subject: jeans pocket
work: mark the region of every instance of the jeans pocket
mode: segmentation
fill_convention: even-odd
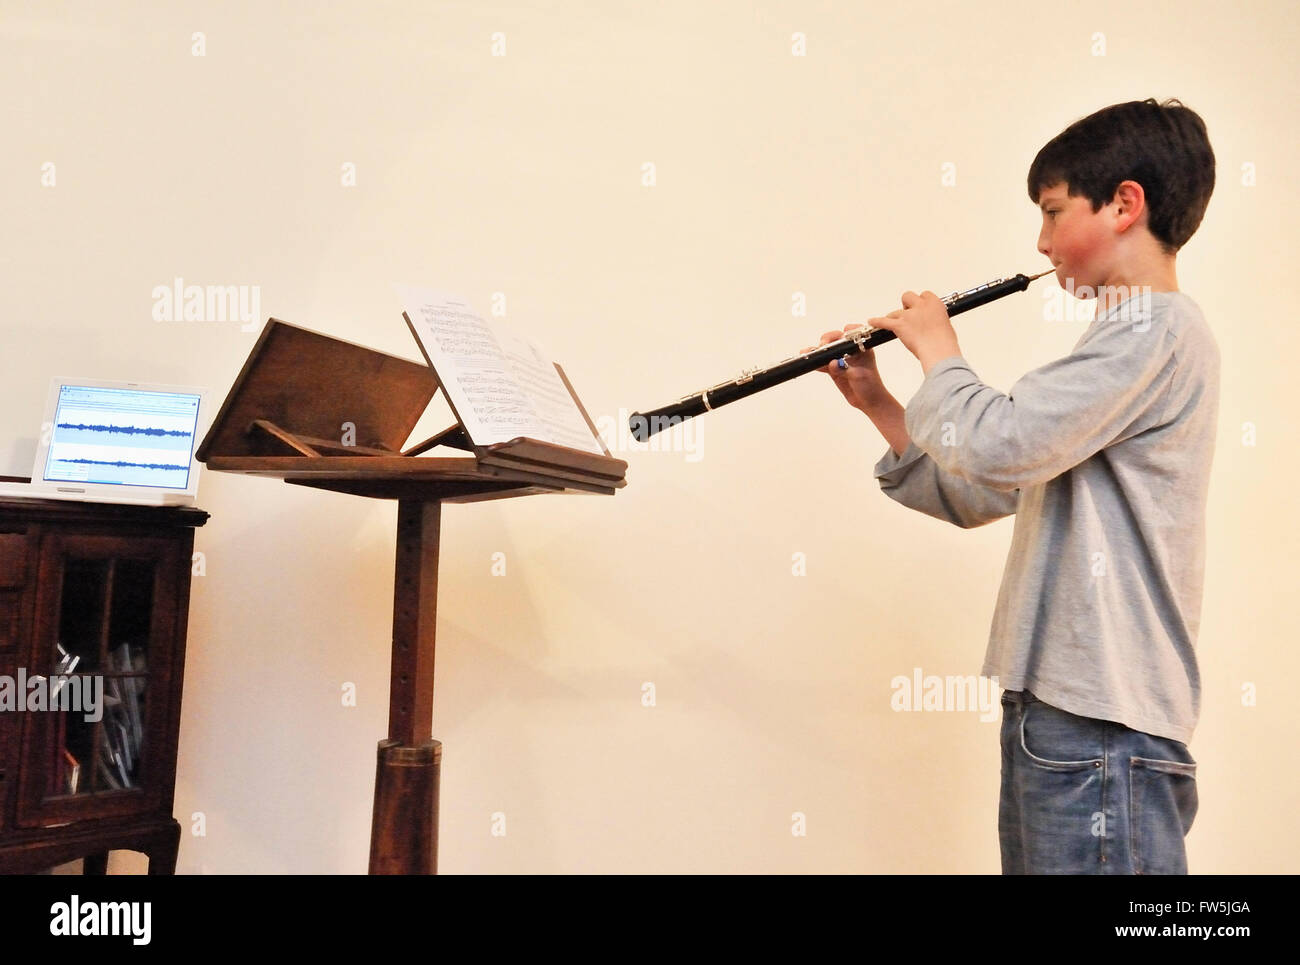
[[[1101,768],[1104,761],[1104,738],[1101,722],[1073,715],[1037,700],[1024,706],[1020,719],[1019,732],[1021,748],[1032,763],[1043,768],[1059,771],[1072,771]]]
[[[1132,857],[1135,874],[1187,874],[1185,838],[1193,823],[1199,805],[1196,778],[1197,764],[1188,757],[1188,762],[1130,756],[1129,801]]]

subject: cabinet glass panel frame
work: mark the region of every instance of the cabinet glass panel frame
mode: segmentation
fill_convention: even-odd
[[[31,653],[26,654],[28,674],[41,674],[48,679],[77,657],[72,676],[84,671],[102,678],[99,720],[88,723],[82,710],[25,712],[18,824],[26,826],[49,826],[85,817],[144,812],[157,807],[163,796],[162,778],[149,770],[164,746],[171,708],[149,694],[167,695],[175,640],[178,567],[190,565],[176,539],[140,534],[87,535],[46,532],[39,553],[40,578]],[[70,793],[75,768],[77,791]],[[138,612],[147,601],[149,614]]]

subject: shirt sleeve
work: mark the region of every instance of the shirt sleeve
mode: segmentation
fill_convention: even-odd
[[[1015,513],[1019,497],[1019,491],[1009,493],[982,486],[942,470],[931,457],[911,442],[901,455],[896,455],[891,446],[876,464],[874,474],[883,492],[902,505],[963,528],[972,528]]]
[[[1176,364],[1174,336],[1159,317],[1144,324],[1111,320],[1086,333],[1070,354],[1024,375],[1006,395],[982,383],[961,354],[936,362],[905,409],[904,423],[915,445],[932,458],[939,468],[977,485],[1008,492],[1043,483],[1082,463],[1096,453],[1158,419]]]

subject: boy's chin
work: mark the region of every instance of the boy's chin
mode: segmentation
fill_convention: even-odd
[[[1063,290],[1080,301],[1091,301],[1097,298],[1097,290],[1095,286],[1067,274],[1061,274],[1065,270],[1058,267],[1057,272],[1058,282]]]

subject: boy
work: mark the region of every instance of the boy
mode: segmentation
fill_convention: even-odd
[[[968,529],[1014,513],[1015,525],[981,674],[997,678],[1004,690],[999,832],[1003,873],[1187,873],[1184,839],[1197,811],[1196,763],[1186,749],[1199,715],[1200,683],[1194,647],[1200,623],[1205,547],[1205,509],[1218,412],[1218,346],[1197,305],[1177,288],[1175,254],[1198,228],[1214,186],[1214,157],[1201,117],[1175,100],[1115,104],[1072,124],[1040,150],[1028,172],[1029,197],[1043,210],[1037,249],[1052,261],[1061,285],[1077,297],[1097,297],[1097,314],[1069,355],[1024,375],[1005,395],[981,382],[963,355],[942,301],[931,292],[902,294],[902,308],[868,324],[892,330],[923,366],[924,380],[905,410],[883,386],[870,351],[826,368],[847,401],[865,413],[891,445],[873,471],[883,491],[905,506]],[[822,344],[844,333],[824,333]]]

